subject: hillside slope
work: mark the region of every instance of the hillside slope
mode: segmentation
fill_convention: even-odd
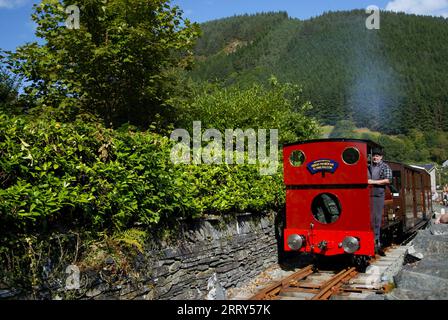
[[[273,74],[280,80],[302,84],[304,99],[309,99],[315,107],[313,113],[326,124],[334,124],[338,119],[353,118],[357,125],[390,133],[406,132],[414,127],[423,130],[439,129],[448,131],[448,58],[448,19],[382,12],[380,30],[369,30],[364,26],[367,16],[362,9],[346,12],[332,12],[304,21],[289,18],[285,12],[240,16],[208,22],[202,25],[203,35],[196,48],[197,62],[191,76],[198,81],[220,81],[227,85],[235,83],[244,86],[254,82],[265,82]]]

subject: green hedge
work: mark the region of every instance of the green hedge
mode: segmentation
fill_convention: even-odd
[[[130,129],[112,130],[95,123],[78,120],[71,123],[62,123],[52,120],[8,116],[0,113],[0,233],[16,232],[51,231],[55,229],[118,230],[138,225],[155,225],[161,222],[181,218],[198,217],[206,213],[223,213],[249,210],[260,211],[274,209],[285,202],[281,167],[275,176],[261,176],[256,165],[173,165],[170,160],[171,141],[166,137],[151,132],[134,132]]]

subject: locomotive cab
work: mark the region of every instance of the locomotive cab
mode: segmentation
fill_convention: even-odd
[[[370,191],[368,183],[368,165],[371,160],[371,150],[380,146],[369,140],[347,139],[320,139],[285,145],[283,149],[284,159],[284,180],[286,187],[286,227],[284,231],[284,251],[310,252],[329,256],[347,253],[352,254],[374,256],[374,233],[371,225],[370,212]],[[389,191],[386,200],[391,200],[392,196]]]

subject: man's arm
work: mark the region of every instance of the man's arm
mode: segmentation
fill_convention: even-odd
[[[390,184],[390,180],[389,179],[375,180],[369,179],[368,182],[368,184],[375,185],[385,185]]]
[[[381,172],[381,176],[385,179],[376,180],[370,179],[368,180],[368,184],[375,185],[387,185],[392,183],[393,176],[392,171],[388,165],[385,165],[382,171]]]

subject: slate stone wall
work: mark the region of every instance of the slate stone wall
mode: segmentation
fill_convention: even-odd
[[[200,299],[226,299],[225,290],[246,283],[263,270],[278,261],[277,239],[274,213],[260,215],[250,214],[237,215],[225,221],[218,219],[197,221],[193,223],[184,223],[174,245],[152,243],[141,253],[136,256],[127,272],[120,271],[113,259],[109,257],[105,259],[100,269],[95,271],[79,265],[79,274],[72,274],[66,267],[72,264],[67,262],[57,269],[42,270],[42,275],[50,273],[52,280],[30,292],[0,286],[0,299]],[[78,278],[78,285],[68,280],[69,276]]]

